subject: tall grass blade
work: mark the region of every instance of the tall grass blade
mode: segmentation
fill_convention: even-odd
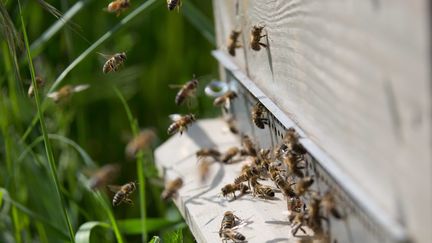
[[[160,243],[161,241],[160,237],[156,236],[152,236],[154,237],[148,242],[151,243]]]
[[[82,38],[88,43],[90,42],[84,37],[83,37],[79,31],[79,26],[74,23],[70,24],[71,19],[85,7],[91,0],[82,0],[78,1],[63,15],[61,12],[51,5],[42,0],[38,0],[39,3],[53,15],[58,19],[53,25],[49,28],[36,40],[31,44],[30,48],[32,56],[38,55],[43,48],[51,38],[65,26],[69,27],[73,32]]]
[[[214,46],[216,45],[214,29],[214,27],[210,19],[206,17],[203,13],[194,6],[191,1],[188,1],[186,5],[185,3],[183,7],[183,12],[186,18],[204,37],[206,39]]]
[[[57,176],[56,164],[55,163],[51,145],[46,128],[45,121],[43,116],[43,112],[41,108],[39,93],[36,81],[35,73],[32,58],[29,47],[28,39],[26,30],[20,1],[18,0],[18,3],[20,15],[21,25],[24,37],[24,41],[26,49],[29,67],[31,75],[32,82],[34,89],[34,95],[36,103],[37,111],[41,127],[42,134],[44,139],[45,148],[50,167],[51,172],[51,176],[53,177],[57,194],[62,209],[63,215],[65,218],[68,229],[71,242],[74,242],[74,233],[69,217],[67,213],[66,206],[63,200],[61,193],[61,188],[59,180]]]
[[[176,221],[169,220],[165,218],[146,218],[144,222],[140,219],[131,219],[119,220],[118,223],[119,228],[122,233],[127,234],[142,234],[142,224],[145,224],[147,232],[151,232],[161,230],[175,225],[180,222],[181,222],[180,219]]]
[[[144,171],[143,165],[144,161],[143,151],[141,151],[136,155],[137,170],[137,174],[139,186],[138,185],[140,212],[141,220],[145,223],[146,215],[146,199]],[[132,132],[134,137],[138,137],[139,129],[137,122],[134,118],[130,109],[124,97],[118,89],[114,86],[114,90],[123,105],[127,115]],[[142,222],[141,226],[142,232],[142,241],[147,243],[147,231],[146,224]]]
[[[90,243],[90,239],[91,235],[93,229],[97,227],[110,228],[112,227],[110,225],[103,222],[95,221],[91,221],[85,223],[80,226],[75,236],[75,241],[78,243]]]
[[[115,218],[111,210],[111,208],[106,202],[106,201],[100,192],[98,190],[95,195],[98,202],[99,202],[106,213],[107,214],[111,224],[112,229],[113,228],[117,243],[122,243],[124,242],[118,226]]]

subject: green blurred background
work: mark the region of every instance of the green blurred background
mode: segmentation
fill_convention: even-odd
[[[186,107],[178,107],[173,103],[177,90],[168,88],[168,84],[179,84],[190,80],[193,74],[203,78],[197,104],[190,110],[201,118],[216,116],[217,112],[211,105],[211,100],[203,96],[202,89],[206,82],[217,77],[217,64],[209,52],[214,49],[212,1],[184,0],[180,12],[167,10],[165,0],[158,0],[149,11],[144,11],[125,25],[74,68],[59,85],[88,83],[92,88],[74,95],[68,104],[57,105],[48,100],[44,116],[49,133],[59,135],[74,141],[100,166],[109,163],[118,163],[122,165],[121,174],[115,183],[120,184],[137,179],[136,163],[125,159],[125,146],[132,134],[126,112],[112,87],[117,87],[125,98],[140,128],[151,127],[157,130],[159,144],[167,139],[166,129],[170,123],[168,115],[174,113],[185,113],[191,111]],[[13,26],[22,39],[20,15],[17,1],[0,0],[2,4],[0,51],[0,242],[67,242],[67,229],[49,169],[39,123],[22,142],[22,138],[36,114],[35,100],[26,96],[31,80],[25,50],[17,41],[18,76],[14,69],[12,55],[7,37]],[[131,0],[132,7],[118,17],[103,10],[110,1],[90,0],[84,1],[56,0],[47,2],[65,14],[77,1],[86,4],[73,18],[74,23],[63,25],[59,32],[36,49],[32,49],[32,57],[37,75],[46,80],[47,84],[41,91],[41,97],[45,97],[47,91],[59,74],[79,55],[132,11],[146,1],[140,0]],[[87,170],[91,170],[74,147],[66,144],[64,140],[52,139],[53,152],[67,210],[75,232],[85,223],[92,221],[109,223],[108,216],[98,200],[84,185]],[[145,155],[147,217],[152,219],[147,228],[152,229],[148,235],[148,239],[155,235],[160,236],[164,242],[194,241],[172,203],[162,203],[159,198],[162,188],[155,182],[157,174],[151,160],[151,154]],[[30,44],[34,42],[58,20],[36,0],[21,1],[24,20]],[[139,221],[140,213],[138,196],[136,192],[133,196],[136,206],[123,205],[112,210],[126,242],[141,242]],[[102,68],[105,59],[95,52],[111,54],[123,51],[127,53],[127,60],[118,73],[102,74]],[[115,242],[113,231],[109,228],[97,227],[92,230],[91,242]],[[14,25],[8,27],[6,14]],[[110,198],[103,196],[104,200],[110,205]]]

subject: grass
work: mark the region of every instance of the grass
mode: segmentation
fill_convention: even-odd
[[[162,203],[159,197],[162,188],[152,183],[158,176],[149,150],[139,153],[135,163],[128,163],[123,152],[128,138],[137,134],[140,128],[151,127],[158,133],[161,143],[167,138],[166,129],[169,123],[167,116],[172,113],[186,113],[188,109],[176,107],[173,101],[176,91],[168,89],[168,84],[183,83],[194,75],[201,76],[217,72],[217,65],[208,52],[214,48],[214,33],[211,18],[211,4],[197,0],[185,1],[180,12],[168,12],[162,0],[132,1],[132,7],[118,18],[103,11],[107,3],[102,1],[83,0],[75,1],[49,1],[55,7],[64,11],[64,17],[52,16],[35,1],[2,1],[0,5],[0,23],[1,27],[0,52],[0,164],[0,242],[145,242],[149,240],[153,242],[192,242],[193,238],[173,204]],[[89,176],[87,172],[113,162],[122,164],[122,170],[115,184],[120,184],[137,179],[139,186],[134,200],[136,207],[125,205],[113,208],[110,203],[112,195],[104,191],[94,192],[88,188]],[[68,84],[89,83],[91,88],[72,97],[68,103],[58,105],[45,98],[46,94]],[[119,72],[107,75],[102,74],[101,70],[104,60],[99,58],[96,51],[108,54],[126,50],[128,59]],[[210,101],[199,98],[199,104],[193,111],[204,117],[213,115]],[[26,91],[30,83],[35,84],[36,76],[42,76],[48,85],[35,90],[34,98],[27,97]],[[68,27],[75,24],[82,27],[73,31]]]

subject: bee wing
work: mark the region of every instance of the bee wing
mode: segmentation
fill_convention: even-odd
[[[121,188],[121,186],[115,185],[107,185],[108,189],[113,192],[115,193],[119,191]]]
[[[47,97],[54,99],[58,96],[58,92],[57,91],[47,94]]]
[[[179,120],[183,117],[179,114],[172,114],[168,116],[170,117],[169,118],[174,122]]]
[[[105,53],[95,52],[104,58],[108,60],[109,59],[114,55],[103,54]]]
[[[183,85],[179,84],[169,84],[169,86],[168,84],[169,88],[174,89],[178,89],[183,87]]]
[[[87,89],[91,86],[88,84],[81,84],[83,85],[78,85],[74,87],[73,91],[75,92],[79,92]]]

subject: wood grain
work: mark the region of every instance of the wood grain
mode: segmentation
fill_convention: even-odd
[[[327,153],[370,194],[369,200],[375,200],[383,210],[408,227],[413,239],[422,242],[431,242],[432,208],[432,131],[429,29],[428,1],[424,0],[376,0],[366,1],[344,0],[294,0],[250,1],[216,0],[214,4],[219,48],[224,49],[226,39],[232,29],[241,28],[243,49],[238,49],[235,61],[282,110],[292,115],[307,135]],[[249,34],[252,25],[264,25],[268,38],[262,40],[270,47],[257,52],[248,48]],[[240,6],[236,12],[236,2]]]

